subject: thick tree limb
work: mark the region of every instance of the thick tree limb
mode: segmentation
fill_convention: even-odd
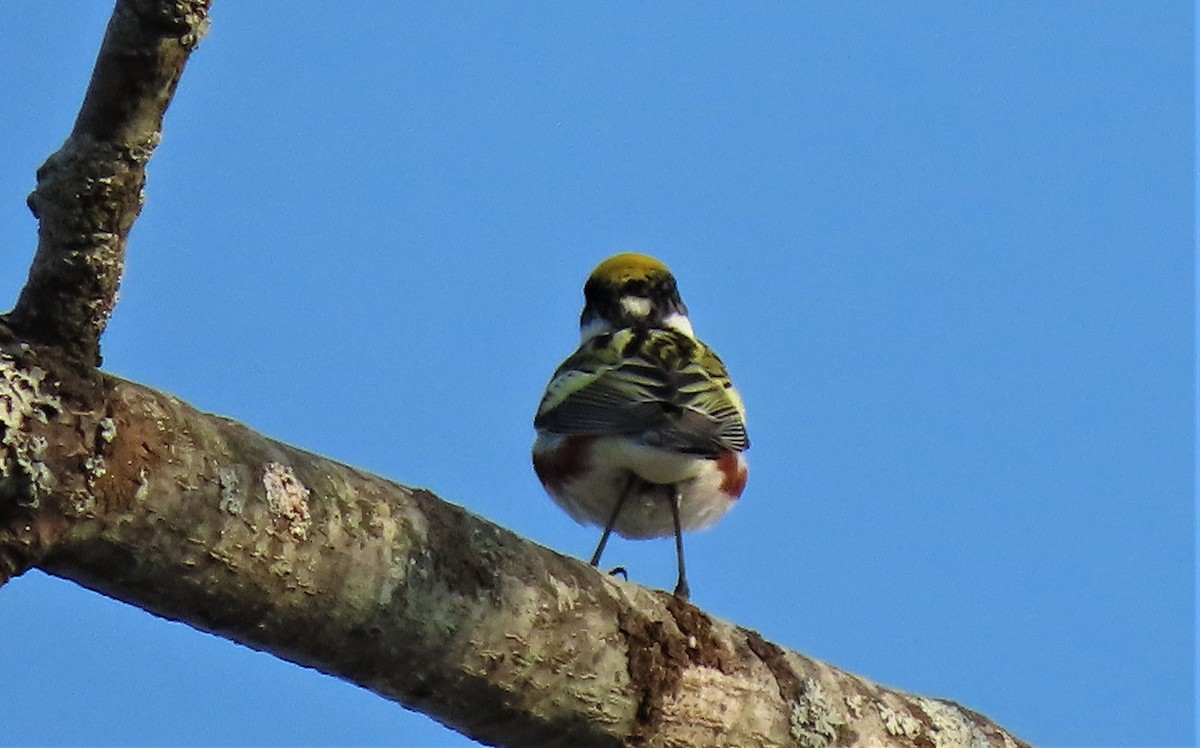
[[[0,506],[8,518],[0,542],[8,557],[33,552],[45,570],[162,615],[353,681],[490,744],[575,746],[830,745],[1022,745],[984,717],[951,703],[893,691],[789,651],[667,595],[606,576],[439,500],[427,491],[401,486],[271,440],[227,419],[203,414],[167,395],[105,376],[102,397],[87,408],[71,407],[55,392],[53,372],[40,373],[36,351],[0,354],[0,403],[11,403],[3,417],[0,463],[7,469]]]
[[[604,576],[582,563],[533,544],[418,489],[408,488],[265,438],[232,421],[199,412],[170,396],[98,373],[99,339],[115,302],[128,232],[141,207],[145,164],[158,141],[162,118],[188,56],[207,26],[207,0],[119,0],[81,112],[67,143],[43,165],[30,204],[40,220],[38,251],[17,307],[0,322],[0,585],[33,565],[148,610],[350,680],[484,741],[516,745],[787,745],[974,746],[1024,745],[985,718],[953,703],[895,692],[780,647],[668,595]]]
[[[209,0],[122,0],[116,3],[83,105],[68,140],[39,168],[37,186],[27,202],[39,221],[39,246],[25,287],[7,322],[25,339],[53,345],[73,359],[91,367],[99,364],[99,340],[114,307],[123,270],[127,235],[142,207],[146,164],[160,140],[162,120],[188,58],[207,28]]]

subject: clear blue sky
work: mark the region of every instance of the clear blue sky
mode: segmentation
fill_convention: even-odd
[[[308,449],[423,487],[562,553],[587,557],[598,533],[577,526],[545,497],[528,463],[532,413],[550,372],[574,346],[583,278],[606,255],[628,249],[656,254],[675,270],[698,332],[727,362],[749,406],[751,479],[742,503],[715,528],[687,538],[694,602],[779,643],[898,688],[955,699],[1041,745],[1187,745],[1195,738],[1195,199],[1194,12],[1189,2],[538,4],[249,3],[217,0],[210,34],[187,69],[150,171],[146,208],[132,235],[122,299],[105,340],[106,368]],[[463,739],[366,691],[138,611],[36,572],[0,589],[0,743],[464,745]],[[35,245],[35,223],[23,204],[38,165],[68,134],[109,12],[103,3],[0,2],[0,307],[15,300]],[[605,556],[641,582],[669,589],[675,577],[670,543],[616,541]]]

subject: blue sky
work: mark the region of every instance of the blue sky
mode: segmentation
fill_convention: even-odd
[[[686,539],[694,602],[781,644],[892,686],[960,701],[1041,745],[1187,745],[1195,740],[1195,199],[1194,8],[1185,2],[703,4],[416,4],[215,2],[212,31],[187,69],[150,170],[146,207],[132,235],[122,299],[105,340],[106,368],[305,448],[422,487],[563,553],[588,557],[598,531],[577,526],[545,497],[528,463],[532,413],[550,372],[574,347],[583,280],[596,262],[619,250],[655,253],[675,270],[698,333],[724,357],[749,407],[751,480],[741,503],[718,526]],[[0,589],[0,743],[467,745],[458,735],[358,688],[166,621],[36,572]],[[0,5],[0,300],[15,300],[35,245],[35,224],[24,205],[37,167],[69,132],[109,13],[101,4],[8,0]],[[640,582],[670,589],[675,574],[670,542],[613,541],[605,556]]]

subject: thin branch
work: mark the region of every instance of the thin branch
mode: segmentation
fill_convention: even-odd
[[[263,437],[233,421],[198,412],[175,398],[108,376],[100,407],[76,410],[58,398],[29,355],[22,361],[0,353],[0,402],[19,403],[0,449],[0,464],[20,467],[19,480],[9,479],[8,511],[24,515],[0,533],[0,548],[41,542],[41,568],[115,598],[364,686],[484,742],[512,745],[791,745],[816,746],[853,744],[1023,746],[989,720],[950,702],[896,692],[768,642],[756,633],[720,621],[668,594],[624,582],[526,540],[418,489],[405,487]]]
[[[68,140],[39,168],[37,185],[27,203],[39,221],[39,246],[26,284],[14,309],[7,315],[7,323],[26,340],[52,345],[83,366],[99,365],[99,341],[115,304],[123,269],[127,236],[142,207],[146,164],[161,138],[162,120],[188,58],[207,28],[209,0],[158,2],[151,0],[118,0],[109,23],[83,105]]]

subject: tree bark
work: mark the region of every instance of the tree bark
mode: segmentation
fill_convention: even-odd
[[[509,745],[1024,746],[988,719],[951,702],[893,691],[767,642],[756,633],[718,620],[672,596],[613,578],[519,537],[436,497],[266,438],[237,423],[198,411],[169,395],[98,372],[99,340],[116,299],[128,231],[140,210],[144,171],[183,66],[207,25],[207,3],[124,0],[116,6],[82,111],[67,142],[42,168],[30,204],[40,221],[38,251],[17,307],[0,321],[0,584],[34,566],[164,616],[355,682],[484,742]]]
[[[116,301],[128,234],[142,207],[145,167],[161,137],[162,119],[189,56],[207,30],[209,0],[123,0],[115,6],[80,113],[65,144],[38,169],[37,186],[27,203],[39,222],[39,244],[27,282],[14,309],[8,314],[8,323],[29,340],[54,345],[74,359],[92,366],[100,365],[99,341]]]

